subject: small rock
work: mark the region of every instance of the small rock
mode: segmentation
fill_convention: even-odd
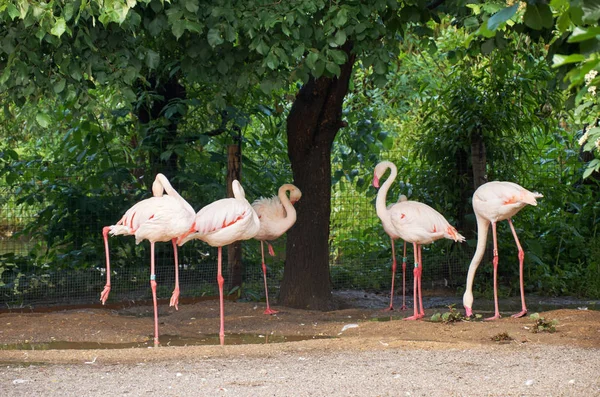
[[[531,380],[527,380],[525,383],[526,386],[530,386],[533,385],[534,381],[530,379]]]
[[[13,384],[22,384],[28,382],[29,382],[29,380],[21,379],[15,379],[14,381],[13,379]]]

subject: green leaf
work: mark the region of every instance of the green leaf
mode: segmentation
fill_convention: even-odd
[[[597,24],[600,17],[600,0],[583,0],[583,4],[582,4],[581,8],[583,12],[583,21],[592,24]]]
[[[326,65],[326,67],[327,71],[328,71],[336,76],[339,76],[341,72],[341,70],[339,66],[335,63],[331,62],[327,62]]]
[[[185,6],[187,10],[193,13],[196,13],[198,10],[199,9],[198,0],[188,0],[185,2]]]
[[[54,92],[58,94],[64,90],[66,82],[64,79],[60,79],[55,83],[54,84],[53,88]]]
[[[341,46],[346,42],[347,38],[347,36],[344,30],[339,30],[335,35],[333,40],[333,44],[334,42],[336,46]]]
[[[319,57],[319,53],[317,52],[311,51],[307,57],[306,58],[306,64],[310,69],[314,69],[315,67],[316,61],[317,61]]]
[[[210,28],[208,32],[207,37],[209,43],[212,47],[216,47],[224,42],[224,40],[219,29],[214,28]]]
[[[332,60],[339,65],[344,64],[347,60],[347,56],[345,52],[340,50],[332,50],[328,52],[328,54]]]
[[[36,116],[36,120],[39,125],[44,128],[47,128],[51,121],[50,117],[47,114],[43,113],[38,113]]]
[[[160,63],[160,57],[159,53],[156,52],[150,49],[149,49],[146,54],[145,60],[146,66],[150,69],[156,69]]]
[[[534,5],[528,4],[524,17],[524,23],[529,27],[535,30],[541,30],[542,27],[549,28],[553,26],[553,19],[552,12],[550,8],[547,4],[538,3]]]
[[[333,22],[334,26],[338,27],[339,28],[345,25],[348,19],[348,13],[347,9],[342,8],[336,15],[334,18]]]
[[[594,168],[593,167],[589,167],[587,168],[586,168],[582,175],[583,179],[585,179],[589,177],[594,172]]]
[[[501,10],[492,16],[487,22],[487,26],[489,30],[494,31],[502,24],[509,20],[509,19],[513,17],[517,10],[518,10],[519,2],[516,2],[513,6],[507,7]]]
[[[600,26],[595,26],[597,27],[583,28],[579,27],[575,27],[571,35],[568,40],[569,43],[578,42],[584,41],[589,39],[594,38],[598,35],[600,35]]]
[[[555,68],[562,66],[566,64],[577,63],[585,60],[585,56],[581,54],[563,55],[559,54],[555,54],[553,57],[553,63],[552,67]]]
[[[60,17],[56,18],[55,23],[50,32],[53,35],[59,37],[65,32],[66,28],[66,23],[64,18],[63,17]]]
[[[7,8],[8,10],[9,18],[10,16],[11,20],[14,20],[15,18],[20,16],[20,12],[19,11],[13,4],[9,3]]]
[[[185,25],[179,21],[179,22],[172,24],[171,29],[173,35],[178,39],[182,36],[185,30]]]
[[[487,55],[491,53],[494,50],[495,46],[495,40],[494,38],[490,38],[481,44],[481,52],[483,55]]]

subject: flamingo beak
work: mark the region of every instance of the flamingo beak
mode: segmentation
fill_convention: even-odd
[[[377,175],[376,174],[374,175],[373,186],[378,189],[380,187],[379,183],[379,179]]]

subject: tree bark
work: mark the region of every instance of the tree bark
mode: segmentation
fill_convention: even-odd
[[[170,79],[163,83],[158,82],[154,76],[148,79],[154,92],[160,98],[155,98],[149,106],[139,106],[137,114],[138,118],[146,129],[146,134],[158,134],[157,139],[150,139],[149,142],[155,142],[156,144],[149,152],[149,156],[151,171],[151,177],[148,183],[151,184],[154,179],[154,175],[160,172],[171,178],[177,174],[177,163],[178,157],[174,150],[167,159],[161,159],[161,154],[177,137],[178,125],[181,115],[173,115],[164,126],[159,126],[160,130],[154,130],[151,121],[164,117],[163,111],[168,106],[170,101],[174,99],[186,99],[186,90],[184,86],[180,84],[176,75],[173,75]]]
[[[340,78],[312,78],[300,89],[287,120],[288,151],[295,184],[303,193],[302,199],[296,204],[297,218],[296,224],[287,232],[287,244],[286,259],[279,300],[279,304],[290,307],[307,309],[324,310],[332,310],[331,287],[329,271],[329,225],[331,198],[331,148],[337,132],[346,124],[342,121],[342,106],[348,87],[356,55],[351,54],[352,44],[348,42],[342,47],[348,56],[348,60],[341,68]]]
[[[475,130],[471,136],[471,160],[473,172],[473,185],[474,190],[487,182],[487,177],[486,168],[487,162],[485,145],[481,131]]]

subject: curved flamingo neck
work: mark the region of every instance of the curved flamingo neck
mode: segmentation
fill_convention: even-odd
[[[286,215],[285,219],[290,228],[295,222],[296,220],[296,212],[294,207],[286,193],[291,191],[291,187],[288,185],[282,185],[278,191],[278,197],[281,203],[286,211]]]
[[[238,180],[234,180],[232,183],[232,189],[233,195],[235,199],[241,199],[245,200],[245,192]]]
[[[395,180],[397,176],[397,168],[393,163],[389,162],[390,163],[385,164],[384,172],[381,174],[383,175],[387,169],[390,169],[390,175],[381,186],[378,192],[376,200],[376,210],[377,214],[382,221],[383,222],[387,222],[388,215],[386,205],[386,198],[390,187]]]
[[[486,249],[487,235],[489,230],[490,222],[489,220],[476,213],[477,227],[477,248],[469,266],[465,291],[463,298],[463,304],[465,307],[471,309],[473,301],[472,287],[476,271],[483,258]]]
[[[152,188],[153,194],[156,197],[161,197],[165,191],[169,196],[176,198],[182,205],[186,207],[188,211],[195,213],[192,206],[173,188],[166,176],[161,173],[158,173],[155,178]]]

